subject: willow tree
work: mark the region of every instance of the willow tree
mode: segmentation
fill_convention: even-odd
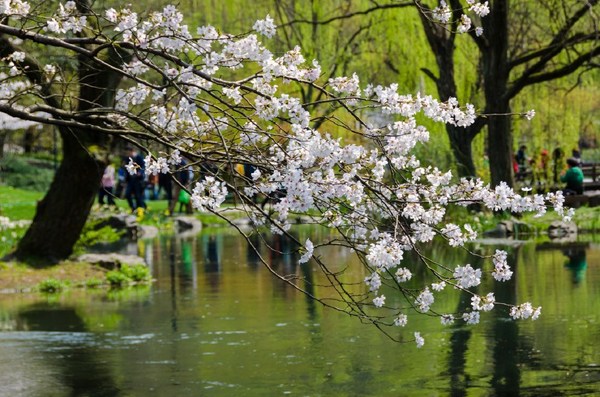
[[[458,57],[465,57],[478,66],[478,73],[471,76],[470,83],[474,98],[481,97],[480,115],[473,124],[465,127],[445,125],[458,173],[462,176],[475,176],[476,172],[471,143],[486,127],[491,179],[494,186],[502,182],[513,185],[512,167],[513,143],[511,100],[529,86],[558,79],[597,67],[599,52],[599,33],[595,9],[599,0],[527,1],[492,0],[484,2],[468,0],[413,0],[409,2],[401,1],[378,2],[360,9],[343,10],[334,15],[321,19],[298,17],[282,24],[301,23],[317,26],[352,18],[359,19],[372,14],[375,19],[395,10],[412,6],[417,8],[423,29],[436,63],[437,71],[424,64],[421,69],[435,82],[440,100],[446,101],[450,98],[462,98],[457,87],[456,62]],[[529,118],[534,114],[519,108],[516,113]],[[459,39],[460,35],[467,36],[471,43]]]
[[[423,313],[437,315],[446,326],[458,320],[471,324],[479,323],[480,314],[496,307],[494,294],[472,289],[487,275],[502,283],[513,275],[503,250],[489,256],[493,269],[485,271],[467,264],[448,265],[422,255],[422,247],[436,237],[457,248],[478,237],[470,224],[450,224],[445,216],[448,207],[478,203],[495,210],[546,212],[545,202],[550,202],[565,216],[561,193],[521,197],[504,183],[491,190],[475,178],[454,183],[450,172],[423,166],[411,152],[418,145],[427,145],[430,133],[417,122],[417,116],[458,126],[470,126],[478,117],[473,106],[452,100],[441,102],[428,95],[400,95],[395,84],[388,86],[361,83],[356,74],[322,79],[318,61],[306,62],[299,47],[275,55],[260,41],[258,34],[271,38],[275,33],[274,21],[269,17],[256,22],[251,33],[239,35],[222,34],[209,25],[191,33],[174,6],[142,16],[127,8],[96,13],[85,0],[64,3],[48,14],[19,0],[13,0],[2,11],[2,68],[0,110],[15,117],[57,126],[62,132],[64,159],[48,193],[38,207],[33,223],[20,243],[15,255],[60,258],[68,255],[88,213],[100,179],[104,155],[115,136],[146,148],[145,174],[176,172],[185,157],[204,174],[192,188],[191,202],[196,209],[211,212],[232,223],[226,210],[219,210],[228,194],[235,195],[240,208],[254,221],[252,231],[237,230],[254,249],[252,236],[268,231],[287,235],[296,214],[303,214],[338,233],[321,241],[298,241],[300,266],[312,259],[325,276],[332,293],[320,298],[261,260],[273,274],[325,305],[369,321],[379,327],[407,325],[408,315]],[[344,246],[356,255],[368,275],[361,286],[347,283],[342,275],[347,270],[319,255],[319,247],[326,245]],[[457,313],[441,313],[434,310],[435,294],[449,285],[471,296],[471,306]],[[437,281],[413,290],[404,284],[416,274],[416,265],[402,260],[407,252],[415,252],[421,264]],[[62,59],[76,59],[75,68],[33,59],[34,48],[63,54]],[[290,81],[323,93],[322,100],[306,103],[287,88]],[[513,318],[538,318],[541,310],[528,303],[507,305]],[[336,109],[318,129],[311,127],[313,107],[328,103]],[[344,144],[327,132],[327,126],[335,126],[358,136],[363,144]],[[255,201],[256,195],[279,197],[268,213]],[[243,176],[234,171],[235,163],[252,165],[252,173]],[[364,115],[381,115],[379,124],[365,122]],[[135,174],[139,165],[131,159],[126,170]],[[413,335],[418,347],[425,342],[418,331]],[[143,144],[152,140],[158,151]],[[35,115],[40,111],[47,113],[43,119]]]
[[[548,2],[543,1],[511,2],[507,0],[491,0],[485,4],[469,1],[463,4],[460,0],[439,1],[435,8],[420,0],[415,2],[422,11],[423,26],[436,59],[439,72],[438,76],[428,73],[436,82],[441,99],[449,95],[456,97],[456,86],[453,73],[456,33],[467,33],[476,46],[482,89],[485,106],[479,119],[461,133],[448,130],[457,161],[474,170],[470,151],[471,142],[486,124],[491,181],[494,186],[506,182],[512,185],[513,177],[513,140],[510,102],[528,86],[561,78],[577,72],[583,72],[597,64],[600,49],[597,24],[594,9],[599,0]],[[527,113],[528,118],[534,113]]]

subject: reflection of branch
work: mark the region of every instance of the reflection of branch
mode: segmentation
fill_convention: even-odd
[[[378,11],[388,9],[402,8],[407,7],[414,6],[414,2],[410,2],[402,3],[386,4],[380,5],[378,4],[372,7],[365,10],[357,11],[341,15],[339,15],[323,20],[295,19],[283,24],[278,26],[279,28],[301,23],[316,25],[324,25],[328,24],[337,20],[349,19],[361,15],[367,15],[375,11]]]

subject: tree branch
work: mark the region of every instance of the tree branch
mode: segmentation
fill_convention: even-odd
[[[575,12],[573,16],[567,20],[565,24],[554,37],[549,44],[545,47],[547,50],[543,49],[535,53],[524,56],[509,63],[509,70],[515,67],[538,57],[541,57],[536,63],[523,72],[522,78],[527,79],[529,76],[541,71],[546,66],[549,61],[562,52],[562,50],[567,48],[567,45],[575,43],[568,43],[575,38],[576,41],[575,35],[568,39],[567,36],[572,27],[587,13],[591,10],[593,6],[597,4],[599,0],[587,0],[585,5]]]
[[[39,63],[28,54],[27,53],[24,60],[19,62],[15,62],[23,71],[23,73],[31,83],[40,86],[40,90],[42,97],[46,103],[50,106],[57,108],[61,107],[59,102],[56,98],[55,94],[52,90],[51,85],[44,80],[44,75]],[[17,51],[21,50],[14,46],[6,37],[2,37],[0,32],[0,58],[4,58]]]
[[[316,20],[302,19],[295,19],[283,24],[278,26],[278,28],[285,27],[295,24],[300,23],[310,24],[315,25],[325,25],[333,22],[338,20],[349,19],[358,16],[363,15],[367,15],[373,12],[388,9],[402,8],[412,6],[414,6],[414,1],[409,1],[411,2],[376,5],[367,9],[346,14],[336,16],[320,21]]]
[[[598,55],[599,51],[598,47],[593,48],[593,49],[577,58],[570,63],[560,68],[548,72],[530,76],[523,76],[514,82],[509,89],[506,96],[510,99],[517,95],[522,89],[529,85],[552,80],[566,76],[574,72],[585,63],[591,60]]]

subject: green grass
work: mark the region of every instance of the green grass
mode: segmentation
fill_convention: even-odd
[[[34,217],[37,201],[42,199],[44,193],[15,188],[8,186],[0,185],[0,216],[4,216],[9,218],[12,220],[20,220],[25,219],[30,220]]]
[[[0,216],[4,216],[14,220],[30,220],[34,217],[37,202],[42,199],[45,193],[32,191],[0,185]],[[161,227],[170,222],[170,217],[166,216],[166,212],[168,208],[168,200],[152,200],[146,202],[148,209],[143,215],[136,214],[139,224],[152,225]],[[227,222],[217,216],[210,213],[199,213],[195,212],[194,216],[201,220],[204,225],[227,225]],[[126,199],[117,199],[116,203],[119,211],[129,212],[130,210]],[[228,217],[235,218],[245,216],[242,214],[233,214],[229,213]],[[178,204],[175,208],[175,216],[180,215]],[[96,211],[101,208],[96,203],[92,211]],[[185,215],[184,211],[181,215]]]

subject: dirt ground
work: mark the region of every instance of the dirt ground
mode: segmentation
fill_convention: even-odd
[[[28,292],[35,289],[38,284],[43,281],[49,279],[54,279],[69,283],[71,287],[85,285],[86,281],[95,278],[101,280],[105,278],[106,269],[86,263],[70,262],[66,261],[53,266],[41,269],[32,268],[25,265],[11,262],[0,262],[0,293]]]

